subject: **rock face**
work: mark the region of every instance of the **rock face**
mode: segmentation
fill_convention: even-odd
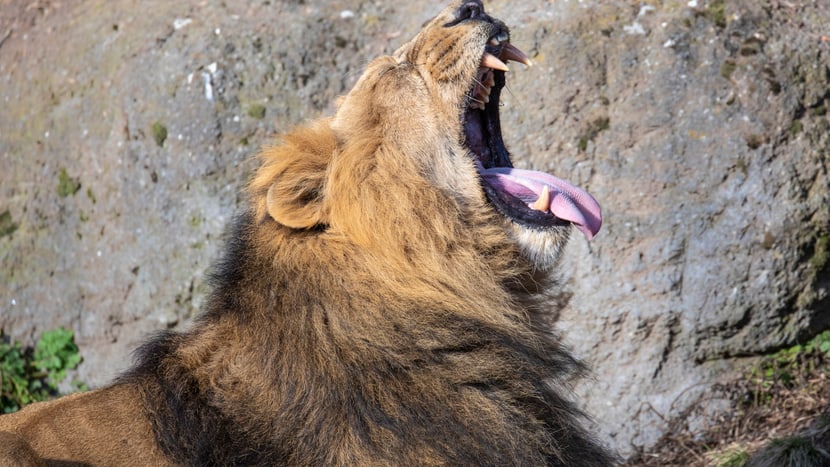
[[[830,225],[828,169],[830,138],[826,108],[830,101],[830,45],[820,39],[818,18],[830,18],[830,5],[792,9],[766,2],[711,2],[692,10],[683,2],[667,2],[659,8],[594,5],[587,12],[573,2],[560,2],[547,40],[539,42],[538,52],[550,60],[551,81],[540,86],[549,96],[527,119],[547,114],[549,122],[537,131],[529,128],[524,140],[529,164],[570,170],[603,201],[608,220],[602,237],[589,246],[575,242],[569,262],[573,298],[560,323],[575,347],[593,363],[597,378],[580,389],[603,429],[626,454],[633,445],[649,445],[666,427],[664,420],[687,415],[714,382],[741,365],[740,358],[770,352],[830,327],[827,254]]]
[[[701,427],[726,405],[709,400],[711,385],[734,375],[749,357],[770,352],[830,328],[830,183],[828,177],[830,146],[830,41],[825,37],[830,6],[818,1],[798,6],[772,0],[634,2],[588,0],[488,2],[488,11],[512,25],[512,40],[536,62],[535,68],[510,72],[501,123],[517,166],[548,170],[589,189],[604,207],[604,229],[590,245],[575,234],[561,268],[565,294],[571,298],[556,323],[575,352],[593,366],[594,377],[577,385],[577,392],[607,442],[625,455],[654,443],[667,428],[665,421],[680,416]],[[217,254],[225,225],[231,220],[257,148],[292,125],[329,111],[335,97],[349,88],[370,58],[393,50],[443,6],[443,2],[243,2],[86,1],[49,2],[0,1],[0,327],[12,339],[27,341],[58,325],[74,328],[84,358],[79,378],[101,385],[129,365],[129,352],[152,330],[186,326],[205,296],[205,272]]]

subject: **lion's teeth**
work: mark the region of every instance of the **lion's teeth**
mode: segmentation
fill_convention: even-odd
[[[489,73],[483,83],[486,87],[491,88],[495,85],[495,79],[492,73]]]
[[[481,66],[507,72],[509,69],[506,64],[496,57],[488,52],[485,52],[481,60]]]
[[[489,104],[491,91],[495,84],[495,80],[493,72],[491,68],[480,67],[475,78],[477,83],[474,90],[470,95],[471,98],[474,102],[469,105],[469,108],[484,110],[488,102]]]
[[[544,211],[546,212],[550,209],[551,199],[549,188],[547,185],[545,185],[539,198],[532,204],[529,207],[535,210]]]
[[[525,53],[513,45],[508,43],[509,44],[505,44],[500,54],[500,58],[505,61],[513,60],[517,62],[522,63],[527,66],[532,66],[532,63]]]
[[[472,108],[480,108],[483,110],[485,106],[490,100],[490,95],[492,87],[485,84],[480,84],[476,86],[476,89],[472,96],[476,102],[476,105]]]

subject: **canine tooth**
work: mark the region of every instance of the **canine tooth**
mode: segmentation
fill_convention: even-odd
[[[492,54],[485,52],[481,60],[481,65],[485,67],[503,71],[507,72],[509,69],[506,64]]]
[[[527,66],[532,66],[532,63],[525,53],[513,45],[508,43],[504,46],[500,55],[500,58],[506,61],[512,60],[523,64]]]
[[[540,196],[534,203],[530,205],[530,208],[541,211],[549,211],[550,207],[551,198],[549,188],[547,185],[545,185]]]

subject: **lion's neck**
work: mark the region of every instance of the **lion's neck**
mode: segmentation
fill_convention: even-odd
[[[443,257],[414,255],[390,264],[382,251],[364,248],[334,234],[307,233],[303,249],[282,240],[263,250],[263,238],[273,235],[274,222],[243,215],[215,275],[216,288],[209,301],[209,309],[189,334],[164,336],[144,350],[143,363],[133,374],[145,389],[145,402],[175,437],[197,447],[200,437],[228,440],[221,452],[233,452],[233,435],[224,431],[231,428],[282,456],[285,442],[331,436],[333,446],[347,439],[361,439],[368,459],[385,446],[397,452],[420,452],[424,446],[406,446],[403,437],[359,431],[368,426],[390,426],[402,434],[428,430],[440,440],[491,432],[510,405],[530,402],[487,397],[473,389],[480,385],[509,384],[517,394],[533,394],[541,401],[556,397],[547,384],[556,371],[580,367],[533,325],[529,304],[517,302],[508,289],[522,287],[507,271],[489,268],[483,256],[500,254],[474,249],[475,238],[448,244]],[[384,403],[413,404],[406,413],[387,413]],[[538,417],[561,402],[539,402]],[[462,409],[470,404],[485,408],[473,418]],[[198,405],[214,407],[216,411],[203,414],[189,408]],[[258,431],[264,417],[271,432]],[[496,440],[525,435],[503,433]],[[159,395],[159,387],[176,389]],[[416,385],[411,378],[414,371],[419,377]],[[238,346],[220,345],[233,340]],[[203,427],[207,434],[191,427]]]

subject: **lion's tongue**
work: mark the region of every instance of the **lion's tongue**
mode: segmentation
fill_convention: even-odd
[[[590,240],[594,237],[600,229],[602,221],[600,207],[596,200],[584,190],[569,183],[546,173],[505,167],[498,167],[483,170],[482,175],[492,186],[525,201],[530,206],[542,196],[544,187],[547,186],[550,192],[550,202],[547,209],[540,209],[539,205],[533,205],[534,209],[547,210],[560,219],[570,222]]]

